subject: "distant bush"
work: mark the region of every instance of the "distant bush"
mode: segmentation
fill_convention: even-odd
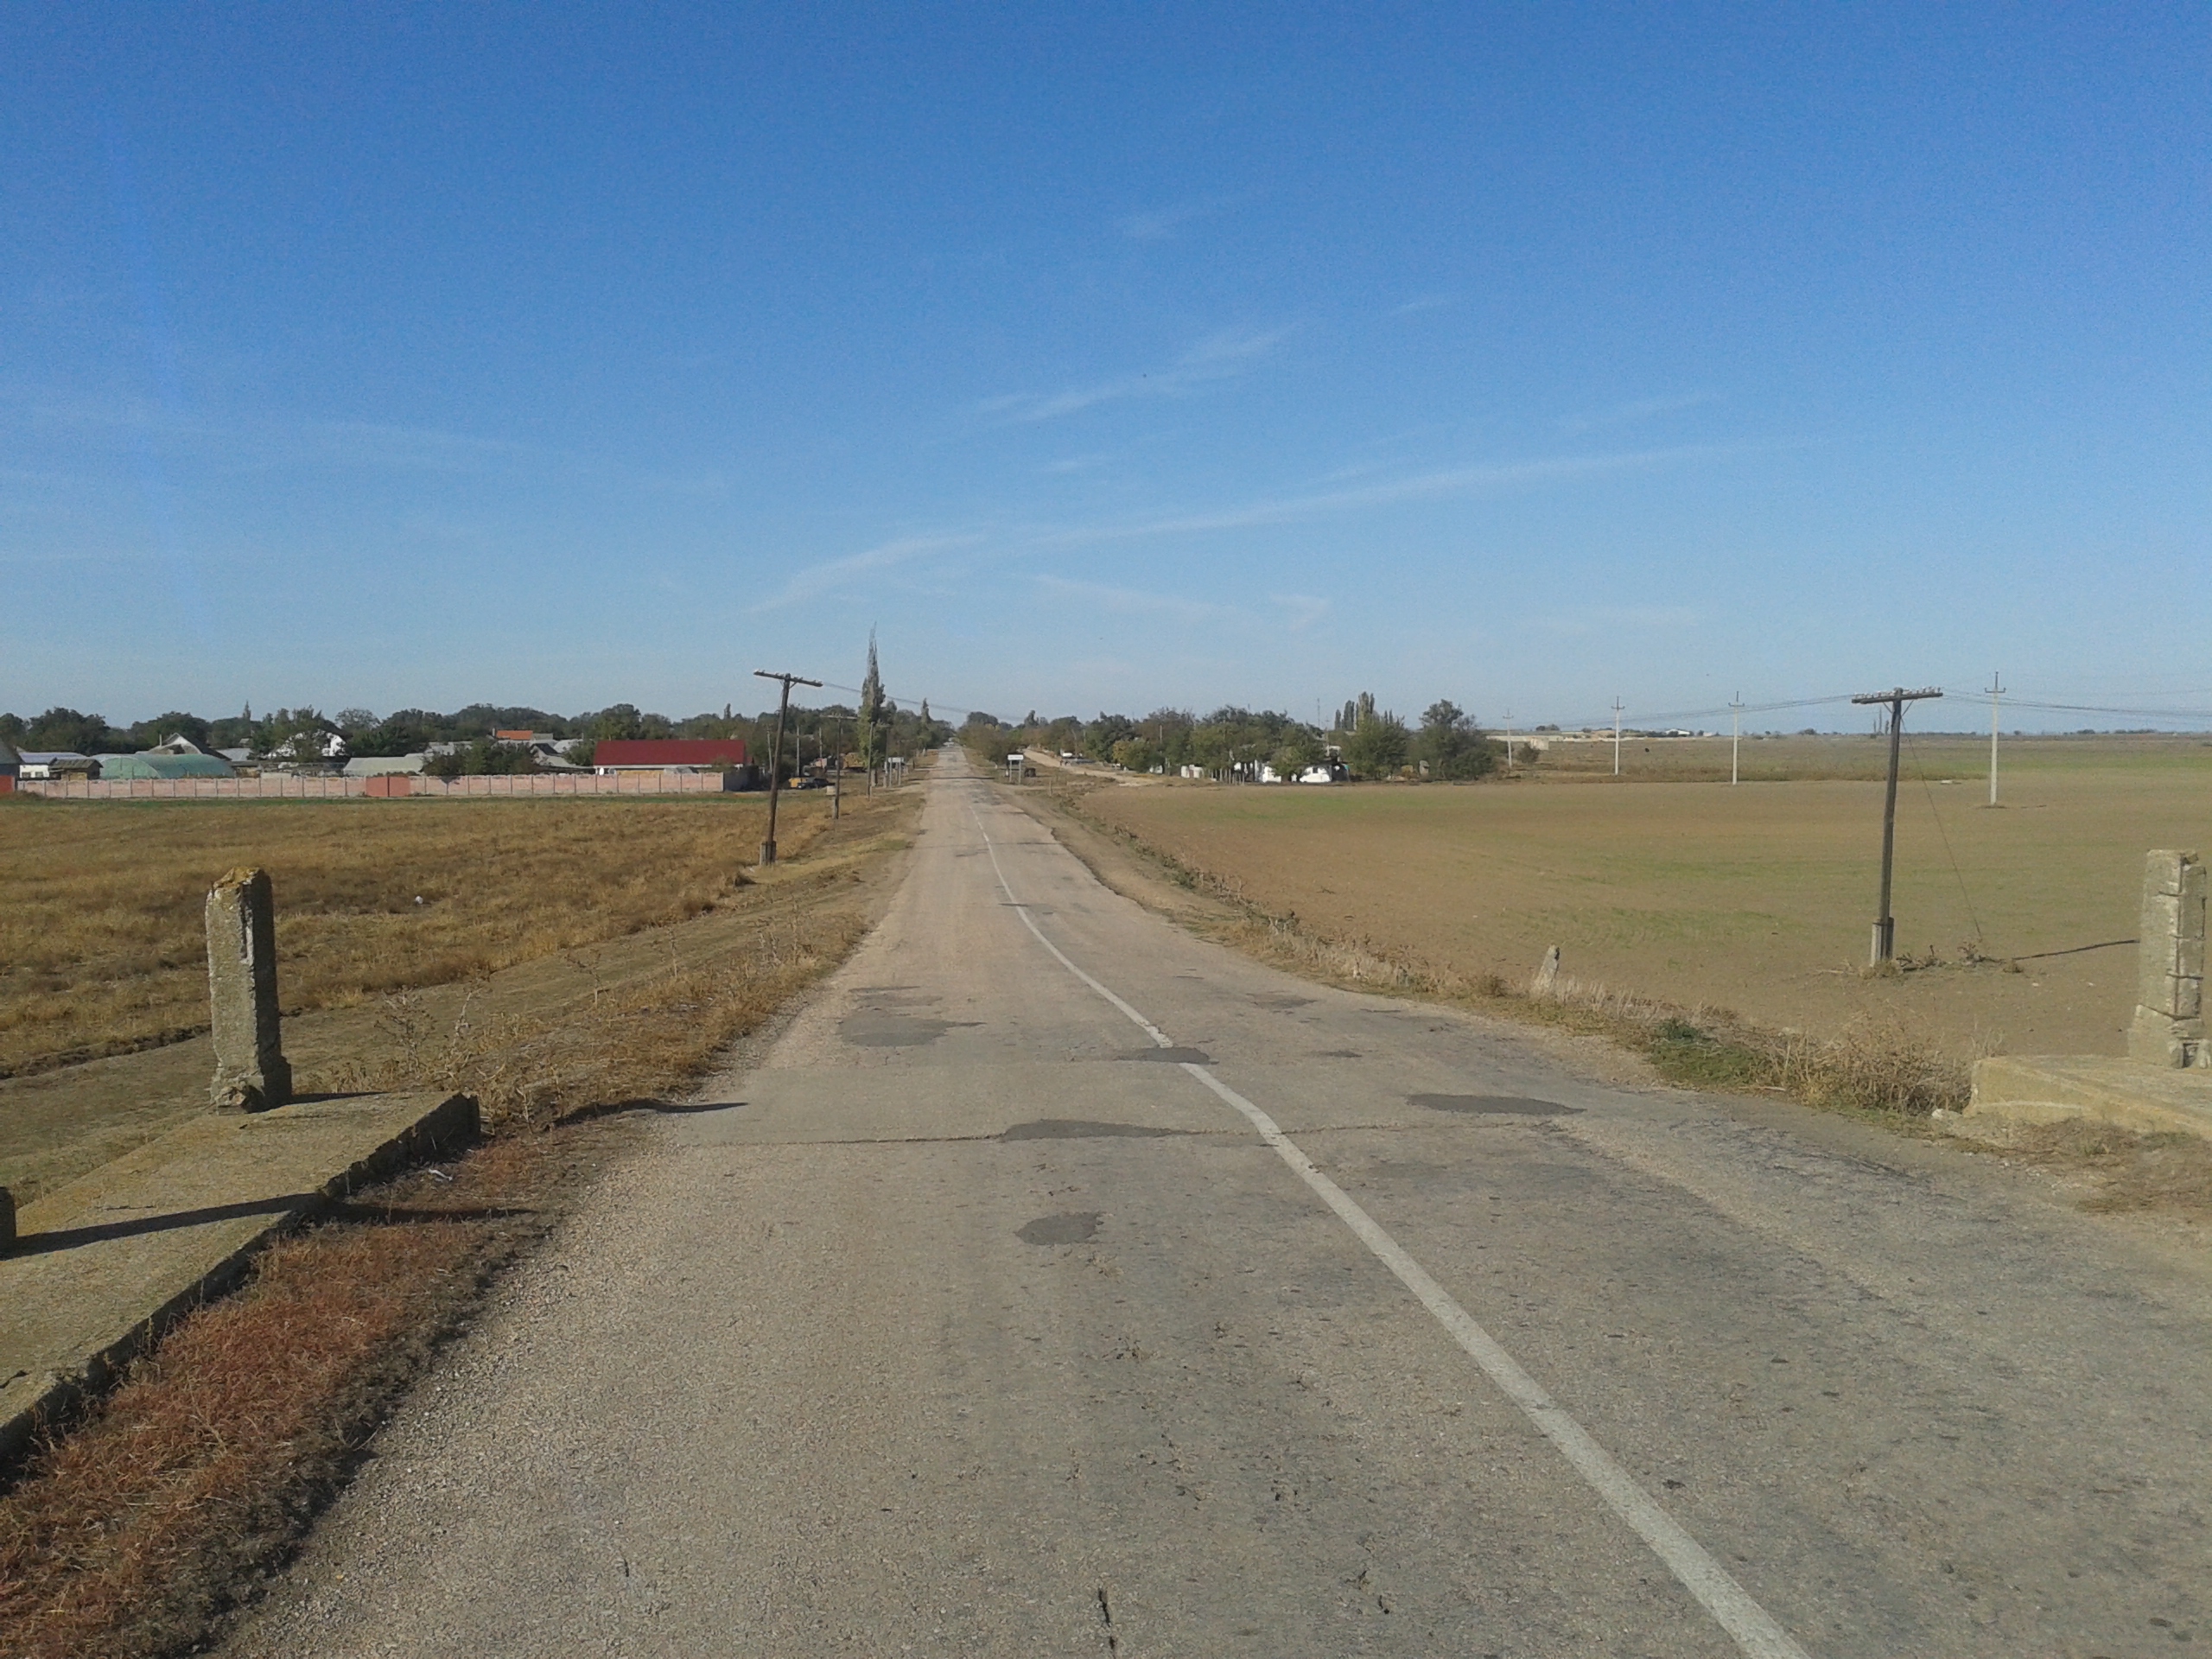
[[[542,770],[533,749],[523,745],[502,743],[488,736],[445,754],[435,755],[425,763],[424,772],[444,779],[473,775],[532,773]]]

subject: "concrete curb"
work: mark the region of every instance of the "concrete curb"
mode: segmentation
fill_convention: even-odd
[[[2129,1059],[2065,1057],[1992,1057],[1975,1063],[1971,1102],[1956,1129],[1969,1134],[1975,1119],[2038,1125],[2084,1116],[2139,1133],[2187,1132],[2212,1139],[2212,1071],[2158,1066]]]
[[[13,1459],[68,1411],[110,1386],[130,1361],[185,1313],[236,1287],[262,1246],[355,1192],[430,1155],[474,1141],[480,1128],[474,1098],[430,1093],[306,1101],[253,1116],[210,1112],[22,1210],[14,1245],[0,1261],[0,1461]]]

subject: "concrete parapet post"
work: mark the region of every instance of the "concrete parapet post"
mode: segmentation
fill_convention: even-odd
[[[2159,850],[2147,854],[2139,931],[2138,1004],[2127,1038],[2130,1059],[2164,1067],[2212,1066],[2212,1048],[2206,1045],[2203,1001],[2207,912],[2207,871],[2201,856],[2194,851]]]
[[[226,874],[209,893],[205,905],[215,1071],[211,1096],[217,1107],[252,1111],[283,1105],[291,1095],[291,1071],[282,1053],[271,885],[265,870],[240,868]]]

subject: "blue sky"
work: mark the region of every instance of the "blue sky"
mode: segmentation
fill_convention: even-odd
[[[872,623],[893,691],[1005,714],[1243,702],[1311,713],[1366,689],[1407,713],[1447,696],[1489,721],[1581,719],[1914,683],[2007,683],[2050,701],[2212,709],[2208,237],[2212,15],[2201,6],[2057,7],[58,7],[0,5],[0,708],[66,703],[126,720],[174,707],[639,703],[678,714],[763,701],[756,666],[856,683]]]

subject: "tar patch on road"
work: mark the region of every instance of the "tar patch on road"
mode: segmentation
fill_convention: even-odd
[[[1558,1103],[1531,1098],[1497,1096],[1440,1094],[1417,1094],[1406,1096],[1409,1104],[1436,1110],[1466,1115],[1484,1115],[1548,1116],[1576,1113],[1582,1109]]]
[[[919,1046],[936,1041],[950,1029],[976,1026],[977,1021],[953,1021],[931,1017],[918,1017],[880,1010],[864,1009],[849,1016],[841,1022],[840,1033],[844,1041],[852,1046],[874,1047]]]
[[[1103,1212],[1069,1212],[1038,1217],[1017,1230],[1017,1236],[1028,1244],[1043,1246],[1070,1244],[1086,1242],[1096,1234]]]
[[[1144,1049],[1128,1051],[1116,1057],[1122,1059],[1142,1062],[1209,1065],[1212,1063],[1209,1054],[1196,1047],[1179,1046],[1162,1047],[1154,1046]]]
[[[1176,1135],[1179,1131],[1159,1127],[1096,1121],[1046,1119],[1015,1124],[995,1137],[1003,1141],[1122,1137],[1159,1137]]]

